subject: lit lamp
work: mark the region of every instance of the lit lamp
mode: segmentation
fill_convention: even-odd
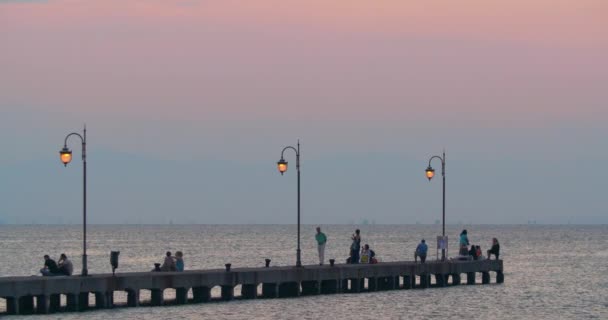
[[[442,171],[441,170],[443,181],[443,195],[442,218],[442,238],[445,239],[445,158],[446,160],[445,154],[445,150],[441,156],[432,156],[429,160],[428,166],[425,171],[427,177],[429,181],[433,178],[435,174],[435,170],[431,166],[431,161],[436,158],[441,161],[441,165]],[[446,252],[445,248],[442,248],[442,261],[446,261]]]
[[[60,154],[60,158],[65,167],[67,164],[71,162],[72,158],[72,151],[67,148],[67,146],[63,146],[65,147],[59,152]]]
[[[291,146],[286,147],[282,150],[280,159],[277,163],[277,167],[282,176],[287,171],[288,167],[288,162],[284,158],[284,152],[288,149],[293,150],[296,154],[296,160],[297,182],[297,239],[296,262],[296,267],[302,267],[301,260],[300,232],[300,144],[298,139],[297,149]]]
[[[67,147],[68,139],[72,136],[77,136],[81,140],[82,146],[83,176],[83,244],[82,265],[82,269],[81,276],[87,276],[88,274],[86,249],[87,245],[86,235],[87,219],[87,207],[86,203],[87,195],[86,187],[87,183],[86,172],[87,174],[86,149],[86,125],[82,135],[76,132],[71,133],[66,136],[64,140],[64,147],[59,151],[60,155],[60,160],[67,168],[67,164],[71,162],[72,158],[72,151]]]
[[[281,174],[282,175],[287,171],[288,167],[288,162],[281,158],[277,163],[277,167],[279,171]]]

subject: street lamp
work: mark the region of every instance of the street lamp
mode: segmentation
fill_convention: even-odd
[[[300,150],[299,152],[300,146],[298,139],[297,148],[290,146],[285,147],[282,151],[280,160],[277,163],[277,167],[282,176],[288,169],[288,162],[284,160],[284,153],[287,149],[291,149],[295,151],[296,155],[297,184],[297,248],[296,267],[302,267],[301,261],[300,238]]]
[[[84,127],[83,136],[76,132],[68,134],[65,138],[64,143],[64,147],[60,151],[60,158],[63,164],[67,167],[67,164],[71,162],[72,158],[72,151],[68,149],[67,144],[68,138],[72,136],[76,136],[80,138],[82,143],[82,150],[83,172],[83,246],[82,265],[82,269],[81,276],[88,276],[87,264],[86,243],[86,200],[86,126]]]
[[[445,152],[442,153],[443,157],[439,156],[433,156],[429,159],[429,163],[427,169],[425,170],[426,176],[429,181],[433,178],[435,174],[435,170],[431,166],[431,161],[435,158],[440,159],[442,167],[443,189],[443,201],[442,224],[442,235],[445,239],[445,161],[446,157],[445,156]],[[442,260],[446,259],[445,251],[445,247],[442,247]]]

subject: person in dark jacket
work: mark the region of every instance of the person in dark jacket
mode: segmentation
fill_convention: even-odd
[[[45,261],[44,266],[40,271],[40,273],[44,276],[56,276],[63,275],[60,271],[55,261],[48,256],[49,255],[44,255],[44,259]]]
[[[351,238],[352,242],[350,250],[351,252],[350,256],[351,256],[350,262],[351,264],[355,264],[359,263],[359,259],[360,257],[359,255],[361,239],[360,230],[356,228],[355,234],[353,234]]]
[[[492,243],[492,245],[491,249],[487,251],[487,258],[490,259],[491,254],[494,254],[497,260],[499,259],[500,247],[499,243],[497,239],[498,238],[493,238]]]
[[[471,245],[471,247],[469,251],[468,250],[469,255],[474,259],[472,260],[476,260],[478,259],[477,252],[475,245]]]

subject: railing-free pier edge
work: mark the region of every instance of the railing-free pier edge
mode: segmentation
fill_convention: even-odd
[[[183,272],[138,272],[110,274],[96,274],[84,277],[78,276],[40,277],[0,277],[0,297],[6,300],[7,314],[44,314],[67,311],[83,311],[93,309],[115,308],[114,291],[124,291],[127,295],[126,307],[136,307],[142,305],[140,298],[140,290],[150,290],[151,298],[148,305],[157,306],[168,304],[206,303],[212,300],[211,289],[219,286],[222,290],[220,300],[228,301],[235,298],[235,287],[241,285],[240,299],[295,297],[303,295],[349,293],[402,289],[419,289],[464,284],[476,284],[476,274],[481,273],[481,284],[490,284],[490,273],[495,273],[495,283],[504,283],[503,260],[480,260],[478,261],[434,261],[425,263],[403,262],[385,262],[377,264],[342,264],[318,266],[288,267],[233,268],[228,271],[223,269],[205,270],[190,270]],[[162,292],[166,289],[175,289],[175,301],[164,301]],[[191,288],[193,297],[188,299],[188,292]],[[61,303],[61,295],[65,295],[65,304]],[[90,294],[94,294],[94,303],[91,303]],[[461,276],[466,274],[466,282]],[[261,284],[261,293],[257,290]]]

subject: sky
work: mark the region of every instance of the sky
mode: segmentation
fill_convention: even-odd
[[[608,173],[603,164],[608,160],[608,2],[601,0],[421,1],[381,0],[236,1],[182,0],[0,0],[0,150],[0,223],[52,223],[79,224],[82,220],[82,168],[80,141],[71,137],[67,144],[74,151],[74,161],[64,168],[58,154],[66,134],[87,128],[88,222],[106,224],[227,223],[296,224],[296,189],[295,152],[284,153],[290,169],[282,177],[275,168],[283,147],[301,142],[302,224],[376,223],[381,224],[435,223],[442,218],[441,162],[432,160],[438,176],[429,182],[423,173],[431,156],[446,152],[446,224],[607,224],[608,212],[605,202]]]

